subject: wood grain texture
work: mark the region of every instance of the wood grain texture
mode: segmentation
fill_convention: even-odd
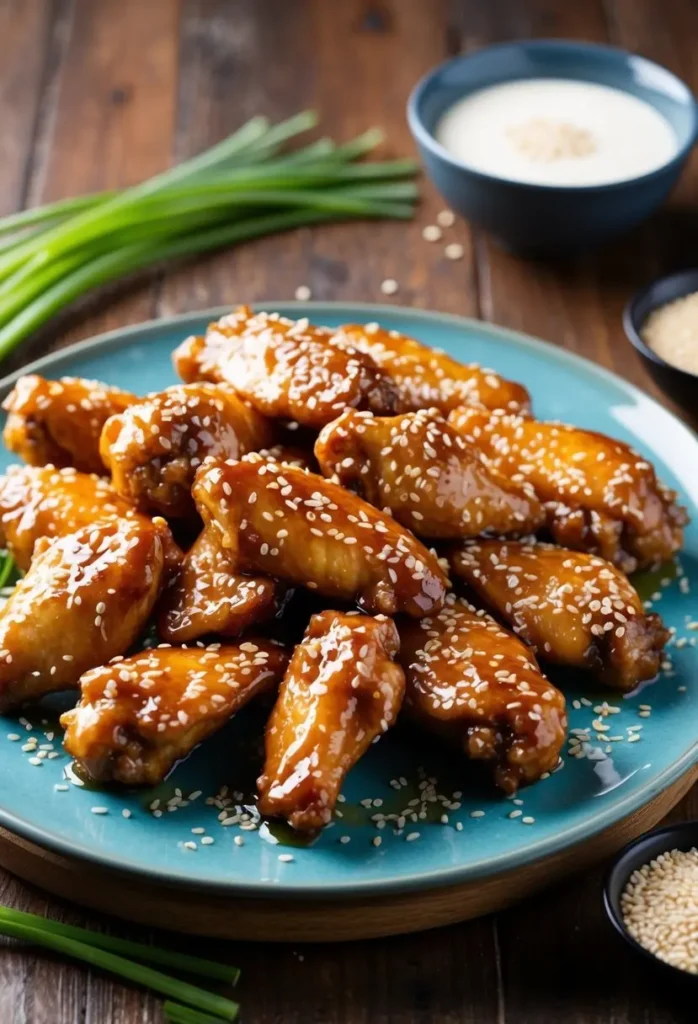
[[[386,130],[385,154],[413,152],[403,113],[408,91],[420,74],[443,57],[497,40],[535,35],[594,39],[631,47],[668,65],[698,89],[698,6],[687,0],[341,0],[0,0],[0,211],[89,189],[131,183],[205,147],[260,111],[277,120],[310,105],[322,114],[321,131],[343,140],[376,123]],[[445,261],[442,244],[425,244],[420,231],[443,205],[428,186],[416,224],[340,225],[258,242],[97,298],[38,337],[22,360],[110,326],[216,303],[291,297],[299,284],[309,284],[316,298],[380,301],[380,280],[392,276],[401,284],[395,302],[473,315],[523,329],[612,367],[650,392],[657,393],[623,338],[619,315],[628,296],[653,274],[695,262],[698,238],[698,165],[696,155],[673,198],[651,222],[598,253],[556,264],[522,264],[461,223],[444,238],[464,244],[463,260]],[[498,915],[430,932],[352,944],[275,945],[196,939],[196,951],[237,963],[244,971],[239,994],[246,1021],[263,1024],[667,1024],[695,1018],[619,944],[604,921],[599,896],[603,868],[595,868]],[[3,946],[0,950],[0,1023],[14,1024],[160,1024],[160,1000],[50,956]],[[140,938],[149,932],[60,901],[0,871],[0,902]],[[698,798],[695,787],[671,814],[675,818],[696,817]],[[152,937],[160,944],[188,948],[192,942],[161,933]]]

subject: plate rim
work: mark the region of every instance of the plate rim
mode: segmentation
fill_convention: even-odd
[[[669,787],[698,761],[698,737],[691,746],[644,785],[587,819],[541,840],[534,839],[510,852],[468,863],[392,877],[334,883],[293,885],[291,879],[285,882],[237,879],[222,883],[189,876],[184,869],[149,867],[138,861],[133,862],[50,833],[0,806],[0,826],[58,854],[83,860],[123,875],[136,875],[174,888],[259,898],[318,899],[394,895],[412,890],[446,887],[516,870],[535,860],[543,859],[597,834],[623,820]],[[587,358],[530,335],[473,318],[405,306],[357,302],[278,300],[249,303],[255,311],[279,310],[322,317],[323,313],[369,322],[387,316],[404,316],[426,325],[438,323],[457,329],[473,331],[539,354],[547,361],[551,360],[607,381],[636,401],[649,402],[656,414],[678,426],[686,442],[698,450],[698,436],[681,419],[651,396],[612,371]],[[169,328],[216,319],[230,311],[230,304],[152,319],[103,332],[39,358],[0,379],[0,399],[4,396],[21,376],[50,368],[96,350],[109,351],[130,343],[134,335],[152,334]]]

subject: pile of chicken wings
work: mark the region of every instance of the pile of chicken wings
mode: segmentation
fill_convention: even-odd
[[[657,674],[668,635],[657,614],[647,614],[626,574],[670,558],[680,547],[686,514],[646,460],[623,443],[586,430],[534,418],[525,388],[477,365],[467,365],[376,323],[325,328],[241,307],[180,345],[173,358],[182,383],[143,398],[91,380],[23,377],[6,400],[5,445],[24,460],[0,478],[0,539],[24,573],[0,613],[0,709],[21,705],[53,691],[76,690],[79,703],[62,716],[66,748],[91,780],[151,786],[251,699],[269,701],[264,767],[258,783],[260,813],[284,818],[297,830],[315,830],[329,821],[347,771],[402,713],[418,728],[441,736],[466,758],[491,761],[496,782],[507,794],[555,769],[566,732],[565,698],[543,673],[546,664],[571,666],[623,692]],[[308,613],[292,643],[279,641],[275,628],[299,596]],[[153,625],[160,643],[145,650],[139,642]]]

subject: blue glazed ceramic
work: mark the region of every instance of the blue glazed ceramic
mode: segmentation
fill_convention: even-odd
[[[499,44],[456,58],[436,67],[417,84],[408,101],[408,122],[429,175],[450,206],[470,221],[487,229],[506,247],[524,253],[541,253],[588,248],[630,228],[647,217],[666,197],[676,181],[696,139],[698,128],[698,110],[693,94],[683,82],[662,66],[620,49],[594,44],[542,40]],[[454,102],[471,92],[506,81],[549,77],[589,81],[624,90],[651,104],[671,123],[680,144],[675,157],[659,169],[640,177],[603,186],[571,187],[529,184],[509,181],[468,168],[437,142],[433,134],[440,117]]]
[[[657,384],[694,418],[698,412],[698,375],[668,363],[646,344],[642,336],[642,328],[650,314],[661,306],[698,291],[698,269],[694,268],[659,278],[640,290],[626,305],[623,315],[623,323],[626,335]]]
[[[639,583],[681,641],[670,649],[671,667],[657,682],[626,698],[564,673],[555,677],[567,691],[572,729],[587,728],[596,716],[593,707],[605,699],[622,710],[606,719],[616,740],[590,746],[591,760],[566,757],[563,769],[520,794],[516,805],[495,791],[487,778],[461,759],[446,760],[441,750],[400,727],[381,740],[349,775],[336,821],[307,849],[286,845],[289,834],[266,826],[250,833],[219,822],[220,809],[205,802],[225,786],[232,808],[254,777],[246,751],[261,733],[263,719],[251,708],[177,767],[166,783],[148,792],[93,791],[77,786],[55,724],[56,703],[24,717],[0,717],[0,824],[46,847],[189,888],[206,887],[249,895],[269,893],[323,897],[425,888],[484,877],[516,868],[583,841],[638,809],[682,775],[698,757],[698,655],[689,623],[698,619],[698,441],[676,418],[631,385],[586,361],[528,337],[471,320],[387,306],[284,302],[264,307],[329,325],[377,320],[466,361],[477,360],[523,382],[530,389],[538,416],[564,419],[629,440],[655,462],[664,480],[678,489],[695,522],[688,530],[680,569],[670,564]],[[34,364],[33,369],[52,378],[67,374],[95,377],[140,393],[175,382],[169,356],[176,343],[223,312],[217,310],[131,327],[79,345]],[[435,779],[435,790],[452,805],[426,804],[426,817],[409,822],[400,836],[389,826],[380,831],[370,819],[376,813],[397,814],[418,798],[423,779]],[[31,736],[53,746],[40,767],[30,764],[33,752],[22,749]],[[640,727],[641,740],[628,743],[628,727]],[[650,717],[639,716],[640,704],[652,705]],[[7,453],[0,454],[0,471],[12,460]],[[201,845],[200,827],[215,843]],[[187,803],[173,812],[166,808],[182,799]],[[360,803],[381,800],[380,810]],[[14,378],[0,384],[5,392]]]

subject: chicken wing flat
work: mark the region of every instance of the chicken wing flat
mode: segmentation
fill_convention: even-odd
[[[135,396],[97,381],[66,377],[54,382],[34,374],[21,377],[3,403],[8,415],[3,434],[6,447],[20,456],[26,463],[35,466],[73,467],[83,472],[106,473],[99,452],[99,439],[103,425],[109,417],[124,410],[137,400]]]
[[[191,342],[186,342],[186,353],[175,353],[175,365],[184,374],[207,378],[214,377],[229,384],[263,414],[274,418],[293,421],[314,429],[319,429],[336,417],[347,407],[361,408],[380,413],[391,413],[397,408],[394,384],[374,363],[372,359],[345,340],[338,342],[327,328],[312,327],[306,319],[296,321],[265,313],[254,314],[249,307],[241,307],[208,330],[213,339],[198,349],[200,369],[196,368]]]
[[[435,556],[395,521],[330,481],[299,469],[249,456],[240,461],[209,462],[198,471],[193,490],[197,508],[206,525],[217,527],[237,573],[260,574],[310,588],[332,599],[355,600],[367,611],[391,614],[401,611],[418,618],[430,613],[442,605],[447,582]]]
[[[396,331],[384,329],[374,322],[364,325],[347,325],[337,331],[336,336],[372,358],[373,362],[393,380],[397,388],[399,403],[398,411],[405,412],[435,407],[445,414],[462,405],[477,405],[492,409],[517,410],[530,408],[530,397],[523,385],[504,379],[493,371],[483,368],[476,364],[462,364],[440,350],[431,348]]]
[[[263,815],[284,817],[298,831],[316,830],[329,822],[346,773],[395,721],[404,696],[405,682],[403,671],[393,660],[400,644],[394,623],[390,619],[326,611],[312,617],[303,642],[296,647],[267,726],[265,741],[266,755],[263,774],[258,781],[259,809]]]
[[[400,660],[406,675],[405,709],[417,724],[460,745],[468,758],[495,762],[495,780],[506,793],[514,793],[521,783],[532,783],[556,766],[565,737],[566,717],[564,697],[542,674],[533,655],[519,639],[461,598],[449,595],[443,609],[436,616],[418,621],[404,620],[400,627]]]
[[[50,539],[68,534],[79,528],[107,518],[133,518],[137,516],[131,505],[117,494],[105,479],[92,474],[81,473],[71,468],[57,469],[51,465],[43,467],[11,466],[0,480],[0,545],[9,549],[21,570],[28,570],[36,542],[41,539]]]
[[[479,447],[490,466],[514,480],[529,483],[546,507],[550,532],[556,542],[566,547],[598,554],[627,572],[655,564],[671,557],[682,546],[682,528],[687,521],[685,510],[676,503],[676,495],[658,482],[652,465],[626,444],[598,433],[552,422],[541,422],[531,418],[463,408],[451,413],[450,422],[471,443]]]
[[[481,540],[453,549],[450,560],[454,573],[466,581],[470,588],[545,661],[590,670],[601,681],[619,690],[627,691],[658,674],[664,645],[670,636],[657,614],[645,614],[639,597],[625,576],[608,562],[596,556],[563,549],[549,544],[491,540]]]
[[[435,408],[393,417],[375,417],[371,413],[348,410],[321,432],[315,447],[315,453],[323,473],[346,487],[357,490],[370,503],[388,512],[398,521],[419,536],[436,539],[476,537],[484,533],[529,535],[545,522],[543,509],[530,488],[514,486],[503,476],[488,468],[476,448],[470,445],[453,429]]]
[[[107,421],[101,435],[100,450],[105,464],[111,472],[113,485],[120,494],[142,511],[153,512],[172,518],[190,518],[194,513],[191,487],[196,469],[207,456],[237,458],[246,453],[270,445],[274,440],[274,431],[268,420],[243,402],[229,387],[204,383],[173,386],[160,393],[150,395]]]
[[[129,785],[154,785],[164,779],[173,766],[259,694],[274,688],[282,677],[288,658],[283,649],[272,642],[249,640],[238,646],[214,644],[206,648],[161,647],[141,652],[126,659],[117,658],[84,674],[80,681],[81,699],[75,708],[63,714],[60,722],[66,730],[64,744],[86,776],[97,782],[113,781]]]
[[[37,553],[26,575],[16,585],[0,614],[0,708],[36,699],[46,693],[74,688],[83,672],[125,652],[139,637],[158,597],[165,575],[168,532],[165,522],[142,519],[113,519],[96,523],[53,541],[41,553]]]
[[[229,553],[223,546],[220,531],[210,525],[204,529],[183,559],[180,571],[173,576],[162,596],[158,617],[158,633],[161,638],[170,643],[187,643],[207,635],[237,636],[254,624],[270,617],[275,613],[277,584],[270,578],[238,575]]]

